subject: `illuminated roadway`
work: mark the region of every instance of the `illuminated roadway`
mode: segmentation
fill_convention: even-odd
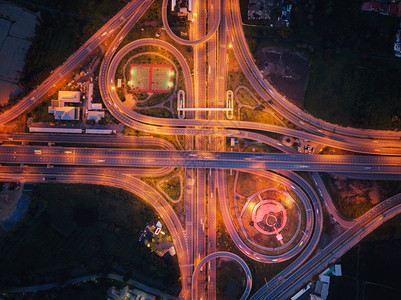
[[[191,101],[193,96],[192,92],[193,88],[190,70],[183,56],[180,51],[170,44],[161,40],[147,38],[132,42],[125,46],[114,56],[107,56],[103,62],[99,78],[101,95],[108,110],[122,123],[137,130],[143,131],[151,133],[177,135],[188,135],[192,136],[201,135],[231,136],[245,137],[250,134],[243,129],[272,132],[304,139],[346,150],[364,153],[369,153],[392,155],[401,155],[401,149],[392,141],[380,141],[367,139],[351,140],[342,137],[319,135],[284,127],[274,125],[243,121],[187,119],[168,119],[152,117],[140,114],[129,109],[122,103],[116,91],[111,88],[114,86],[114,78],[117,67],[121,59],[128,53],[137,47],[150,46],[158,46],[163,48],[175,56],[183,70],[183,74],[187,92],[186,97]],[[263,140],[263,135],[255,133],[251,133],[259,140]],[[212,129],[209,127],[227,128],[220,130]],[[191,127],[203,127],[201,128],[189,128]],[[113,48],[118,47],[115,44]]]
[[[291,249],[284,254],[276,255],[265,255],[257,252],[246,244],[239,235],[231,218],[228,201],[231,200],[227,198],[226,191],[227,189],[225,181],[225,170],[218,170],[219,188],[219,197],[221,210],[224,222],[231,237],[238,248],[246,255],[250,258],[265,263],[275,263],[282,262],[291,258],[303,251],[302,255],[294,263],[303,262],[314,250],[320,238],[322,227],[322,212],[318,197],[303,179],[294,173],[284,173],[288,178],[271,172],[250,170],[244,171],[256,175],[276,181],[288,187],[299,196],[304,206],[306,216],[305,219],[306,224],[304,234],[298,243]],[[307,196],[301,187],[309,194]]]
[[[267,101],[272,97],[272,105],[276,111],[299,127],[309,132],[265,124],[237,121],[192,119],[186,120],[159,119],[141,115],[127,109],[121,102],[113,89],[115,69],[123,55],[121,51],[114,55],[121,41],[153,1],[148,0],[131,2],[113,18],[32,93],[6,112],[0,115],[0,124],[5,124],[19,115],[40,100],[57,83],[73,70],[116,29],[126,23],[109,47],[102,63],[99,82],[102,97],[106,106],[113,115],[124,124],[133,128],[150,133],[193,136],[216,136],[221,146],[224,137],[233,136],[248,138],[267,143],[285,151],[289,149],[274,139],[247,130],[267,131],[300,138],[351,151],[373,154],[401,155],[401,133],[395,132],[353,129],[340,127],[315,119],[290,103],[264,81],[251,56],[243,34],[238,1],[231,1],[230,16],[227,20],[227,28],[234,39],[234,52],[246,77],[257,92]],[[181,151],[128,150],[67,148],[30,146],[24,147],[0,146],[1,162],[15,164],[25,163],[32,164],[89,165],[83,168],[75,168],[75,172],[101,172],[100,168],[92,168],[88,166],[112,166],[116,168],[100,175],[57,175],[57,181],[76,182],[92,182],[120,187],[132,191],[149,202],[153,196],[162,199],[158,204],[153,204],[166,222],[176,245],[183,280],[183,297],[187,299],[190,285],[187,280],[192,269],[190,242],[177,217],[169,205],[162,203],[163,197],[146,190],[149,187],[131,174],[137,170],[129,167],[151,166],[162,167],[165,173],[170,167],[258,169],[293,170],[313,172],[318,171],[355,174],[360,174],[368,179],[386,175],[401,174],[400,157],[305,155],[271,155],[243,153],[228,153]],[[291,272],[286,269],[264,287],[255,297],[265,297],[272,299],[290,296],[297,288],[326,264],[343,253],[369,232],[400,210],[397,196],[380,204],[358,220],[358,224],[354,225],[322,251],[300,267],[301,261],[298,257],[291,266],[291,270],[299,268],[288,277]],[[183,71],[188,102],[192,103],[193,86],[189,68],[184,58],[175,47],[163,41],[152,39],[144,39],[129,44],[127,50],[143,45],[150,45],[163,47],[177,58]],[[1,166],[0,171],[8,178],[25,178],[31,181],[43,181],[43,174],[19,174],[7,173],[7,170],[35,172],[43,170],[40,166],[32,167]],[[217,0],[216,19],[212,30],[204,37],[205,41],[212,37],[219,26],[221,3]],[[307,246],[311,249],[320,238],[319,225],[315,225],[313,234]],[[48,174],[54,174],[69,167],[48,168]],[[219,170],[219,193],[224,179],[223,170]],[[113,172],[125,172],[121,178],[114,178]],[[303,186],[309,196],[313,198],[314,191]],[[300,256],[305,260],[311,252],[305,250]],[[145,190],[135,190],[131,185],[136,184]],[[41,150],[42,154],[32,153],[33,149]],[[148,169],[145,174],[151,174],[156,170]],[[222,83],[217,89],[220,96]],[[74,151],[72,156],[64,151]],[[380,207],[382,216],[376,214]],[[223,58],[219,57],[218,64],[222,63]],[[317,187],[322,186],[316,179]],[[123,170],[115,166],[124,166]],[[361,229],[365,223],[365,232]],[[223,1],[224,7],[229,2]],[[384,139],[388,140],[376,140],[371,138]],[[287,177],[294,173],[288,172]]]
[[[227,152],[191,151],[176,151],[154,150],[83,148],[68,147],[10,146],[1,146],[0,151],[0,162],[7,163],[31,163],[68,164],[77,163],[85,165],[95,165],[135,167],[143,166],[158,167],[173,167],[254,169],[281,170],[293,170],[311,172],[352,172],[388,174],[401,174],[401,157],[367,156],[321,155],[267,153]],[[33,150],[40,150],[42,154],[35,154]],[[70,151],[75,155],[70,155],[65,151]]]
[[[201,268],[208,262],[217,258],[228,258],[233,260],[239,264],[243,269],[245,273],[246,279],[246,285],[245,290],[243,294],[239,299],[243,300],[247,299],[250,293],[252,286],[252,275],[250,270],[248,266],[243,259],[235,254],[229,252],[225,252],[215,252],[203,258],[199,263],[195,269],[193,273],[193,279],[192,277],[193,286],[197,287],[194,283],[198,282],[198,278]],[[192,299],[195,300],[199,298],[198,295],[197,288],[192,289]]]
[[[42,101],[47,92],[51,90],[54,86],[67,76],[70,72],[76,69],[92,52],[94,50],[108,39],[110,34],[119,27],[126,22],[126,21],[139,7],[143,6],[143,0],[138,0],[136,1],[131,1],[111,19],[73,54],[67,59],[65,63],[53,71],[51,75],[39,86],[16,104],[2,114],[0,116],[0,124],[4,124],[11,121],[34,105]]]
[[[162,17],[163,25],[166,31],[173,40],[178,43],[183,45],[192,46],[198,45],[204,43],[214,36],[218,29],[220,22],[221,17],[220,10],[221,4],[221,0],[216,0],[212,2],[216,2],[217,6],[215,16],[216,20],[212,28],[207,35],[201,37],[195,40],[187,40],[177,37],[172,31],[168,23],[167,12],[167,7],[170,0],[163,0],[162,7]],[[205,1],[195,1],[195,5],[200,2],[207,2]],[[195,15],[195,21],[193,22],[198,22]]]
[[[331,263],[333,263],[375,229],[388,220],[401,212],[401,193],[382,202],[370,210],[362,216],[359,222],[336,238],[328,245],[295,271],[287,269],[281,272],[281,279],[276,277],[265,285],[256,293],[250,299],[285,299],[289,297],[309,281],[313,275],[321,271]]]
[[[261,97],[267,101],[270,99],[275,103],[269,105],[283,116],[298,126],[306,129],[316,134],[320,134],[324,133],[321,129],[325,130],[324,134],[335,136],[339,134],[346,135],[342,137],[351,140],[355,137],[360,139],[353,139],[355,143],[362,138],[393,139],[392,144],[400,146],[401,132],[393,131],[386,131],[363,129],[347,128],[332,124],[316,118],[308,114],[289,101],[275,90],[273,86],[264,80],[263,76],[256,65],[253,57],[250,51],[243,31],[240,7],[238,0],[230,0],[230,9],[228,10],[231,17],[228,20],[230,33],[234,40],[234,52],[243,72],[250,83],[255,90]]]

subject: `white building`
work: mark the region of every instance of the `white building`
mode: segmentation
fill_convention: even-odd
[[[87,105],[86,105],[89,110],[90,110],[92,105],[93,89],[93,85],[91,82],[88,86],[87,99]]]
[[[58,120],[79,120],[80,107],[50,107],[52,106],[48,107],[48,113],[50,113],[54,114],[55,119]]]
[[[93,103],[91,109],[92,110],[102,110],[102,108],[103,108],[101,103]]]
[[[97,124],[105,115],[105,113],[104,111],[94,110],[90,110],[92,111],[88,111],[87,120],[95,120]]]
[[[69,103],[80,103],[81,101],[81,93],[78,91],[59,91],[58,99],[60,102]]]

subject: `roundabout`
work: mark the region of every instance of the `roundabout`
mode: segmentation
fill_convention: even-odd
[[[233,193],[228,192],[228,199],[232,221],[234,225],[238,230],[239,235],[243,241],[252,251],[272,260],[279,255],[281,260],[285,260],[289,259],[301,251],[306,245],[310,236],[304,233],[311,231],[314,217],[313,214],[307,214],[306,211],[311,209],[311,204],[309,199],[306,194],[293,183],[286,178],[273,173],[267,177],[260,177],[244,170],[237,171],[234,178],[229,179],[228,185],[229,189],[233,186]],[[251,186],[250,182],[255,182]]]
[[[269,235],[278,234],[283,229],[286,224],[287,220],[287,213],[284,207],[281,203],[274,200],[265,200],[258,203],[254,208],[252,212],[252,219],[253,225],[257,231],[263,234]]]

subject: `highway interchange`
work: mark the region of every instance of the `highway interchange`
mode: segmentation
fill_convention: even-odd
[[[252,299],[285,299],[294,294],[316,274],[338,258],[386,220],[401,212],[401,196],[397,195],[381,203],[357,220],[346,220],[338,214],[317,172],[326,172],[364,176],[364,179],[399,178],[401,171],[401,132],[366,130],[340,127],[315,118],[295,106],[266,82],[255,64],[244,36],[238,0],[221,0],[203,1],[194,1],[195,21],[191,26],[191,40],[184,40],[174,35],[167,22],[167,0],[162,3],[162,20],[167,33],[176,43],[194,47],[194,76],[184,56],[173,44],[158,39],[148,38],[133,41],[119,49],[121,42],[150,6],[154,0],[134,0],[129,3],[46,79],[42,84],[14,106],[0,116],[0,124],[4,125],[37,104],[56,84],[68,77],[100,45],[112,37],[100,67],[99,82],[100,92],[105,105],[115,118],[125,125],[147,134],[185,136],[184,150],[177,150],[173,144],[161,138],[143,137],[26,134],[20,133],[0,135],[3,145],[0,149],[0,175],[3,180],[23,180],[31,182],[42,182],[48,179],[69,183],[74,182],[109,185],[122,188],[136,194],[156,209],[166,224],[174,241],[180,266],[182,282],[181,298],[216,298],[216,264],[212,257],[226,257],[224,253],[216,254],[216,195],[220,199],[219,203],[226,228],[237,247],[248,258],[267,263],[276,263],[298,255],[290,265],[253,295]],[[232,43],[235,56],[245,76],[259,96],[280,115],[294,124],[297,129],[266,124],[225,119],[223,112],[206,112],[186,113],[186,119],[165,119],[146,116],[128,109],[121,101],[115,90],[116,71],[119,63],[126,54],[139,47],[160,47],[173,55],[181,68],[185,83],[186,102],[188,107],[225,107],[227,43]],[[227,195],[226,169],[245,170],[259,176],[279,181],[298,194],[307,208],[307,235],[303,239],[302,247],[294,248],[284,255],[269,256],[258,253],[241,239],[230,217]],[[142,176],[155,177],[169,174],[176,167],[186,168],[184,196],[185,226],[181,222],[168,202],[158,191],[141,180]],[[316,155],[300,154],[281,142],[263,134],[265,131],[312,141],[320,144],[368,155]],[[322,233],[323,215],[321,200],[345,231],[317,254],[313,255]],[[283,152],[279,154],[236,152],[227,152],[226,140],[229,136],[250,139],[269,145]],[[315,185],[310,184],[293,171],[310,172]],[[252,279],[248,269],[244,298],[249,296]],[[208,265],[197,277],[202,262]],[[208,225],[206,233],[203,225],[206,221]],[[210,137],[208,145],[204,137]]]

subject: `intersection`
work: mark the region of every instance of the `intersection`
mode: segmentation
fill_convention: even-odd
[[[99,78],[100,94],[107,109],[120,123],[139,131],[160,136],[185,136],[182,151],[161,137],[131,137],[113,136],[26,134],[20,133],[0,135],[0,140],[5,143],[0,147],[0,178],[40,182],[51,178],[57,182],[102,184],[123,188],[137,195],[155,208],[168,227],[176,248],[181,272],[182,291],[180,297],[184,299],[216,299],[216,264],[214,260],[206,261],[204,257],[219,258],[216,242],[216,206],[219,205],[226,228],[235,244],[244,256],[265,263],[281,262],[296,257],[289,267],[280,273],[253,295],[251,299],[284,299],[292,295],[328,264],[335,261],[370,232],[401,211],[401,196],[397,195],[379,204],[354,222],[339,218],[317,172],[341,174],[358,174],[372,180],[386,176],[399,178],[401,171],[401,132],[364,130],[333,125],[313,117],[291,103],[264,80],[251,55],[242,29],[239,2],[234,0],[218,0],[206,2],[194,0],[194,10],[198,14],[191,28],[190,41],[175,36],[167,22],[168,0],[163,0],[161,15],[166,32],[174,42],[193,48],[194,62],[194,76],[186,58],[174,44],[159,39],[147,38],[132,41],[120,49],[121,42],[154,1],[150,0],[140,1],[132,0],[34,91],[0,116],[0,124],[4,125],[37,104],[55,84],[66,77],[112,33],[113,37],[101,64]],[[129,52],[140,47],[159,47],[172,55],[179,64],[184,78],[187,107],[202,108],[226,108],[227,61],[228,42],[232,43],[234,53],[246,78],[261,98],[279,114],[294,124],[296,128],[236,120],[228,120],[224,111],[187,112],[185,119],[156,118],[141,114],[126,107],[115,90],[116,73],[118,65]],[[226,170],[244,171],[279,182],[300,197],[305,208],[305,235],[300,238],[299,246],[279,255],[269,255],[257,251],[241,236],[232,219],[230,213]],[[169,173],[175,168],[185,168],[184,195],[185,225],[181,221],[169,203],[157,190],[141,180],[141,176],[158,176]],[[301,154],[265,133],[273,133],[312,141],[319,144],[354,152],[361,155],[319,155]],[[319,253],[313,255],[322,234],[323,218],[321,202],[326,203],[346,230]],[[273,147],[283,153],[230,152],[225,140],[233,137],[250,139]],[[132,144],[159,148],[157,149],[120,149],[119,146]],[[294,172],[311,172],[315,186]],[[245,297],[249,296],[252,279],[248,277]],[[47,143],[46,146],[32,145],[36,142]],[[92,145],[97,147],[80,147],[79,144]],[[10,141],[22,144],[9,146]],[[200,271],[197,265],[208,266]]]

